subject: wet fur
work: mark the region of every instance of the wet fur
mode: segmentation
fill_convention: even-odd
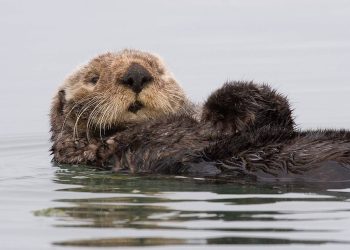
[[[350,181],[350,132],[345,130],[334,130],[294,131],[280,127],[272,127],[268,125],[254,130],[247,130],[228,136],[224,134],[210,134],[211,128],[204,124],[199,123],[188,116],[175,116],[145,125],[132,128],[111,139],[116,147],[111,152],[113,156],[108,166],[113,167],[115,171],[126,170],[133,173],[184,175],[196,177],[217,178],[232,181],[238,180],[259,181],[278,181],[327,182]]]
[[[162,115],[138,116],[134,120],[115,112],[116,106],[108,106],[110,112],[106,113],[101,111],[95,114],[94,126],[88,127],[89,115],[96,110],[94,106],[80,106],[84,101],[84,96],[94,95],[91,86],[79,85],[82,79],[89,79],[90,70],[84,70],[72,75],[55,96],[51,112],[51,120],[54,161],[58,163],[85,164],[101,168],[109,168],[114,170],[135,173],[185,175],[197,177],[218,178],[232,181],[236,180],[289,181],[343,181],[350,180],[350,132],[345,130],[328,130],[300,131],[295,129],[292,112],[287,99],[266,85],[261,85],[250,82],[229,82],[210,96],[204,104],[200,121],[196,117],[183,93],[168,109],[160,103],[154,103],[154,110],[161,110]],[[121,104],[124,110],[135,100],[128,90],[122,88],[113,90],[109,89],[103,100],[108,104],[114,100],[124,100]],[[168,97],[173,98],[171,92],[178,87],[174,84],[165,93],[169,93]],[[109,68],[113,60],[103,60],[106,65],[99,66]],[[148,92],[155,97],[159,91]],[[97,93],[102,93],[103,89],[97,89]],[[100,126],[103,120],[105,126]],[[103,128],[107,125],[108,129]]]
[[[192,115],[194,114],[194,107],[188,99],[182,89],[159,57],[149,53],[135,50],[124,50],[117,53],[108,53],[97,56],[76,70],[67,78],[59,89],[53,100],[50,117],[54,159],[57,163],[82,164],[96,165],[96,158],[107,134],[111,134],[124,129],[131,124],[138,124],[170,115],[174,113]],[[123,84],[123,79],[129,67],[136,64],[142,66],[152,76],[152,80],[140,93],[136,93],[130,88]],[[144,107],[136,113],[127,110],[136,102],[140,102]]]
[[[247,129],[255,129],[266,125],[283,127],[292,131],[295,125],[290,106],[286,97],[278,93],[265,84],[256,84],[252,82],[228,82],[219,89],[212,93],[204,105],[202,116],[202,121],[211,123],[216,130],[233,132]]]

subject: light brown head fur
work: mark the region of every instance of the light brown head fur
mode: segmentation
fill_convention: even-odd
[[[107,131],[123,125],[132,124],[154,119],[174,113],[191,112],[191,105],[181,88],[158,56],[148,53],[135,50],[124,50],[118,53],[108,53],[97,56],[88,63],[79,68],[66,79],[54,98],[51,113],[51,126],[54,138],[62,133],[69,134],[74,138],[87,137],[97,132],[101,135]],[[140,70],[147,73],[147,78],[142,78],[142,87],[135,89],[128,77],[131,70],[139,78]]]

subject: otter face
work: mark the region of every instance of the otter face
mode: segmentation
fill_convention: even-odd
[[[55,98],[51,113],[51,120],[52,130],[55,131],[55,126],[67,127],[71,128],[74,136],[78,135],[82,132],[96,131],[104,131],[112,129],[120,125],[140,122],[151,119],[154,119],[181,111],[188,101],[183,91],[159,57],[148,53],[134,50],[124,50],[118,53],[109,53],[103,54],[92,59],[88,64],[83,66],[66,79]]]

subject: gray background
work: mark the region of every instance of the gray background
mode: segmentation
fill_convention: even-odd
[[[162,56],[190,97],[197,102],[203,101],[208,94],[227,80],[252,80],[269,83],[288,95],[294,108],[298,124],[303,128],[330,127],[350,127],[349,107],[350,83],[349,61],[350,57],[350,2],[345,0],[244,0],[240,1],[196,0],[166,1],[162,0],[94,1],[81,0],[49,1],[44,0],[26,1],[0,0],[0,67],[1,71],[0,88],[0,104],[1,124],[0,136],[48,134],[48,116],[51,98],[60,83],[75,67],[99,53],[109,51],[117,51],[124,48],[134,48],[154,52]]]

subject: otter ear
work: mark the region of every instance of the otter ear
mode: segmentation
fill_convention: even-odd
[[[63,114],[64,107],[66,103],[66,95],[65,90],[61,89],[63,90],[59,90],[59,91],[54,99],[52,108],[55,112],[55,113],[59,114]]]
[[[50,118],[51,130],[53,134],[52,136],[55,137],[58,132],[59,132],[63,122],[63,118],[64,108],[66,104],[66,94],[64,90],[59,90],[58,92],[53,99],[52,105],[51,107]]]

